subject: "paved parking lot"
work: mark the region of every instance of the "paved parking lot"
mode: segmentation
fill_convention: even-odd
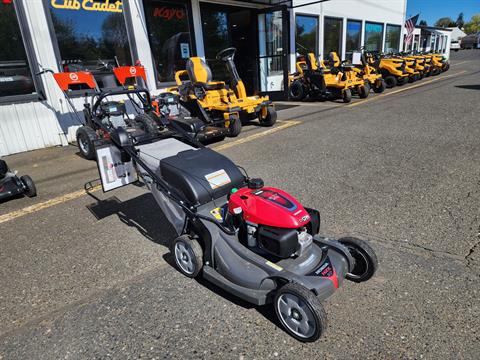
[[[313,344],[301,344],[280,329],[270,308],[255,308],[200,280],[189,280],[174,269],[167,247],[173,234],[148,191],[134,186],[105,194],[96,190],[91,197],[80,191],[86,182],[98,178],[95,164],[79,158],[74,147],[48,149],[6,157],[12,167],[35,178],[40,196],[34,200],[25,198],[0,204],[0,359],[79,359],[104,358],[309,359],[383,358],[390,359],[477,359],[480,352],[480,134],[478,104],[480,89],[480,51],[461,51],[452,55],[452,67],[447,73],[345,105],[328,102],[300,104],[280,102],[279,123],[273,130],[254,126],[246,127],[239,138],[211,145],[266,183],[288,190],[305,205],[321,209],[323,232],[331,235],[354,234],[369,239],[379,256],[380,268],[375,278],[364,284],[346,283],[325,305],[330,324],[324,338]]]

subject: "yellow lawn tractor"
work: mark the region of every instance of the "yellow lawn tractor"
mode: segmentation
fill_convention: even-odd
[[[386,86],[381,74],[377,71],[377,67],[375,65],[375,60],[371,63],[367,60],[374,57],[370,52],[361,52],[360,54],[361,64],[355,64],[353,69],[357,74],[357,76],[361,77],[365,82],[369,84],[370,88],[376,93],[381,93],[385,90]]]
[[[222,81],[212,81],[212,71],[201,57],[192,57],[187,61],[186,70],[177,71],[175,75],[181,105],[185,107],[191,114],[210,124],[223,124],[231,130],[229,136],[236,136],[241,132],[242,122],[248,121],[258,118],[261,125],[272,126],[276,122],[277,114],[268,96],[248,96],[243,83],[239,76],[234,62],[235,48],[228,48],[218,53],[216,58],[225,62],[226,68],[230,78],[229,85]]]
[[[381,74],[386,84],[386,88],[392,88],[398,85],[403,85],[408,82],[409,74],[405,70],[405,61],[400,58],[384,55],[377,53],[369,60],[373,66],[374,62],[377,67],[377,71]]]
[[[416,65],[417,59],[414,58],[414,57],[406,55],[402,55],[404,56],[399,56],[399,58],[405,61],[405,70],[408,74],[408,82],[412,83],[420,79],[421,77],[420,72],[416,69],[417,63]]]

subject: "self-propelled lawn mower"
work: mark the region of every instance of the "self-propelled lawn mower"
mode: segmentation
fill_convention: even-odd
[[[150,190],[177,235],[171,246],[174,261],[180,272],[191,278],[200,276],[239,298],[256,305],[272,304],[282,325],[289,334],[301,341],[316,341],[326,329],[326,315],[321,302],[331,295],[346,279],[356,282],[367,281],[377,270],[377,259],[373,249],[364,241],[350,236],[337,240],[318,235],[320,227],[320,213],[316,210],[304,207],[288,193],[274,187],[265,186],[261,179],[248,177],[228,158],[198,143],[170,123],[165,121],[165,128],[153,138],[137,138],[137,134],[118,127],[112,131],[109,141],[97,149],[98,164],[104,190],[126,185],[139,176]]]
[[[0,203],[8,199],[18,196],[25,195],[28,197],[35,197],[37,194],[36,188],[34,183],[30,176],[25,175],[18,177],[15,172],[10,170],[6,162],[0,159]]]

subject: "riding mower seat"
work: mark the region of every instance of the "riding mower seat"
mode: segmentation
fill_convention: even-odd
[[[206,90],[219,90],[226,89],[226,84],[222,81],[212,81],[212,73],[210,68],[201,57],[192,57],[188,59],[186,66],[186,71],[192,83],[196,86],[200,86]]]

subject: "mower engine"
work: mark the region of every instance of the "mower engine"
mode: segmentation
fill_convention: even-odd
[[[126,118],[126,107],[124,101],[109,101],[101,104],[100,107],[102,114],[105,118],[101,122],[110,122],[114,128],[122,127],[126,127],[125,116]]]
[[[286,258],[300,256],[306,252],[313,242],[313,235],[318,233],[320,221],[319,213],[313,210],[309,213],[301,204],[287,193],[279,189],[270,187],[263,187],[263,181],[259,179],[251,179],[247,187],[234,192],[230,196],[228,206],[229,215],[233,217],[233,222],[238,231],[240,241],[244,242],[251,249],[264,251],[279,258]]]

